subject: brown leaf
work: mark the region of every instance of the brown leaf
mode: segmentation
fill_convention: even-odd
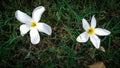
[[[102,46],[100,46],[99,50],[103,51],[104,52],[105,52],[105,48]]]
[[[91,65],[89,65],[89,68],[106,68],[106,67],[103,62],[99,62],[95,63]]]

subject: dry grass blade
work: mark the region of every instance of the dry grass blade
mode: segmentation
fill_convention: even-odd
[[[91,65],[89,65],[89,68],[106,68],[106,67],[103,62],[99,62],[95,63]]]

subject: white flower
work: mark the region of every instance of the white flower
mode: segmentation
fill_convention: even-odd
[[[23,37],[29,30],[30,32],[30,36],[32,44],[38,44],[40,40],[39,32],[43,32],[47,34],[47,35],[51,35],[52,31],[51,27],[48,25],[42,22],[39,22],[40,19],[42,15],[45,10],[46,9],[42,6],[40,6],[34,9],[32,14],[32,18],[23,12],[19,10],[18,9],[15,13],[15,16],[19,21],[23,23],[20,27],[20,32]]]
[[[100,46],[100,40],[97,36],[97,35],[102,36],[109,35],[110,33],[111,32],[105,29],[99,28],[95,28],[96,26],[96,20],[94,16],[95,15],[92,16],[91,25],[89,25],[87,21],[85,20],[87,19],[82,19],[82,24],[85,31],[86,32],[81,33],[77,38],[76,40],[79,42],[84,42],[88,41],[88,40],[90,36],[90,41],[92,42],[96,49],[97,47],[97,50]]]

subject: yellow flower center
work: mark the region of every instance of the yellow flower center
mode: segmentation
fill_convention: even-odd
[[[34,21],[33,22],[32,21],[30,25],[32,26],[30,27],[35,27],[36,26],[36,22]]]
[[[94,28],[89,28],[87,32],[89,34],[94,34]]]

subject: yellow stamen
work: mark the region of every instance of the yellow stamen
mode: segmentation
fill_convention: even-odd
[[[89,34],[94,34],[94,28],[89,28],[87,32]]]
[[[30,27],[35,27],[36,26],[36,22],[34,21],[33,22],[32,21],[30,25],[32,26]]]

